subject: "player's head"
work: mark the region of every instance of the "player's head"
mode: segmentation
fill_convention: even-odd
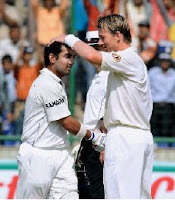
[[[123,42],[127,44],[130,44],[131,42],[131,37],[130,28],[126,18],[118,14],[112,14],[108,15],[99,17],[98,21],[97,26],[99,33],[100,41],[105,44],[109,46],[111,50],[119,50],[117,49],[121,44],[121,42]]]
[[[65,44],[58,42],[54,41],[56,42],[54,42],[48,46],[45,47],[44,52],[44,59],[45,67],[50,68],[55,74],[61,78],[61,77],[69,74],[74,63],[75,52],[69,47]]]

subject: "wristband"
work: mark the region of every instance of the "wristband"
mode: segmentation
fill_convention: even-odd
[[[87,130],[85,126],[81,123],[79,124],[81,124],[79,132],[75,135],[78,137],[79,137],[83,138],[87,133]]]
[[[74,44],[78,41],[80,41],[80,39],[76,37],[72,34],[70,34],[66,36],[65,39],[65,44],[66,44],[73,49]]]

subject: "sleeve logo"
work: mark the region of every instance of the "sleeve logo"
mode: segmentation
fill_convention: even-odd
[[[52,102],[48,102],[50,103],[45,104],[46,108],[55,107],[53,106],[59,105],[65,102],[66,98],[64,95],[63,97],[59,99]]]
[[[112,53],[112,55],[115,61],[118,62],[121,60],[121,56],[120,55],[116,53]]]

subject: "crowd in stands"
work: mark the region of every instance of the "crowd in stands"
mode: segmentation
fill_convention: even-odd
[[[28,92],[32,83],[38,75],[43,66],[43,48],[49,42],[51,38],[59,34],[72,32],[85,42],[86,31],[96,30],[96,23],[99,15],[105,15],[111,13],[118,13],[124,15],[129,21],[132,34],[132,46],[136,48],[147,67],[149,76],[153,101],[153,111],[151,121],[151,128],[154,136],[165,137],[175,137],[175,0],[162,0],[158,1],[152,0],[17,0],[1,0],[0,3],[0,135],[20,135],[22,131],[22,127],[24,114],[24,107]],[[74,67],[75,85],[75,100],[78,90],[81,94],[81,108],[83,111],[86,100],[86,93],[96,72],[94,67],[90,66],[91,64],[77,56]],[[15,142],[5,141],[0,141],[0,144],[7,145],[15,145]],[[165,143],[160,145],[165,147],[174,145]],[[67,78],[66,81],[66,85],[70,84]]]

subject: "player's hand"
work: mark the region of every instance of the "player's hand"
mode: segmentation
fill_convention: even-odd
[[[103,150],[102,152],[101,150],[99,159],[102,165],[104,164],[104,156],[105,152]]]
[[[64,43],[65,41],[65,39],[66,35],[64,34],[62,34],[57,36],[53,38],[52,38],[47,46],[50,46],[53,42],[57,41],[58,42]]]
[[[104,151],[105,147],[105,140],[107,135],[106,134],[101,132],[99,129],[95,129],[92,133],[93,134],[92,141],[93,146],[94,144],[94,149],[99,152]]]

